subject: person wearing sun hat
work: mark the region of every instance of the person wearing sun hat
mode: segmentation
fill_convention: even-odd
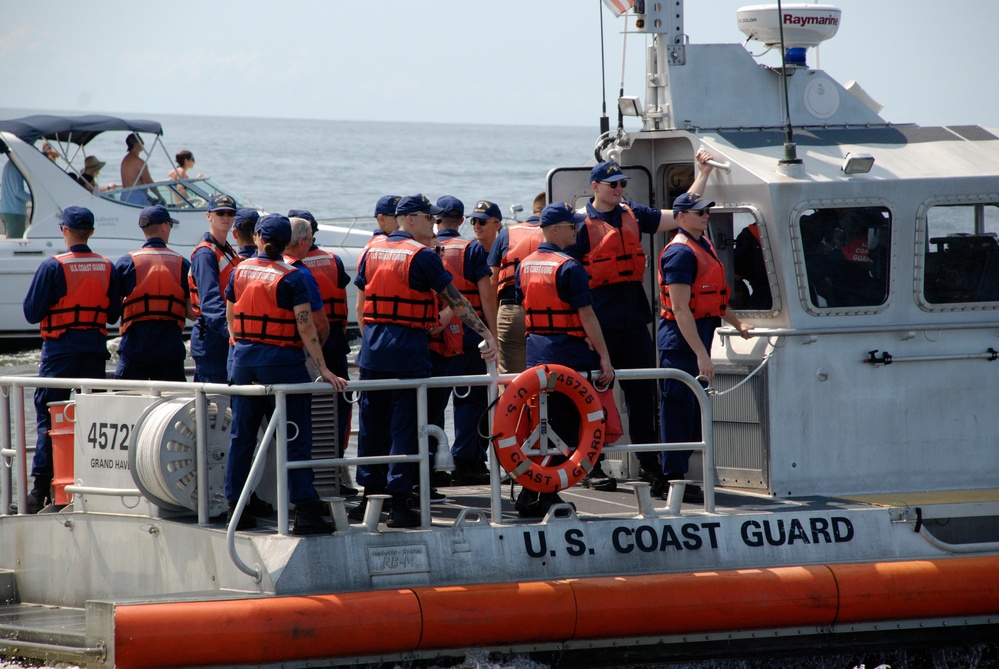
[[[486,360],[496,360],[496,346],[492,335],[454,284],[440,257],[417,239],[430,240],[433,234],[434,218],[443,211],[421,194],[401,198],[395,212],[400,229],[369,244],[362,254],[354,283],[358,289],[357,310],[362,331],[361,349],[358,359],[361,379],[424,378],[432,374],[427,333],[438,323],[437,294],[451,307],[466,326],[478,333],[487,342],[481,354]],[[358,452],[359,456],[418,453],[416,389],[362,392],[359,404],[360,422]],[[387,492],[392,495],[389,527],[414,527],[420,525],[421,518],[410,506],[417,468],[408,464],[358,466],[357,480],[364,488],[365,498],[347,514],[353,519],[363,518],[368,496]]]
[[[100,172],[106,163],[91,155],[86,157],[83,169],[80,174],[84,184],[91,192],[105,191],[116,188],[114,182],[104,187],[99,187],[97,179]]]
[[[615,161],[600,162],[591,169],[590,184],[593,196],[585,205],[586,220],[579,230],[573,254],[581,259],[589,274],[594,309],[600,322],[615,369],[655,368],[655,353],[648,327],[653,317],[644,282],[647,261],[642,244],[643,236],[676,229],[677,223],[671,210],[662,210],[624,199],[629,177]],[[630,443],[658,443],[656,427],[655,380],[620,381],[629,418]],[[655,453],[638,453],[642,477],[649,479],[657,490],[663,486]],[[694,159],[700,168],[688,192],[701,193],[712,169],[708,161],[712,155],[700,150]],[[616,481],[598,465],[583,481],[584,486],[607,491],[616,489]]]
[[[184,364],[187,353],[182,336],[187,318],[193,319],[189,282],[190,260],[167,247],[173,226],[179,224],[161,204],[142,209],[137,222],[147,240],[140,249],[122,256],[115,265],[120,278],[122,298],[121,339],[118,348],[119,359],[114,375],[117,379],[187,381]]]
[[[88,241],[94,233],[95,221],[93,213],[84,207],[70,206],[63,209],[60,227],[67,251],[45,259],[39,264],[22,305],[26,322],[40,324],[42,344],[38,376],[71,379],[105,378],[105,365],[110,356],[106,344],[108,324],[118,320],[121,309],[120,288],[116,270],[109,259],[91,251]],[[48,403],[69,400],[71,389],[37,388],[34,396],[37,439],[32,465],[33,488],[28,497],[26,513],[37,513],[50,501],[53,472],[51,440],[48,433],[51,425]]]
[[[347,381],[330,371],[323,361],[320,341],[313,319],[312,298],[304,273],[284,261],[283,254],[293,235],[290,219],[279,214],[270,214],[259,219],[255,226],[256,257],[244,261],[232,271],[225,291],[227,329],[234,343],[229,382],[235,385],[309,383],[311,379],[306,366],[306,351],[317,366],[320,378],[339,391],[345,390]],[[231,400],[232,421],[224,491],[228,504],[228,523],[233,523],[237,502],[248,479],[261,422],[275,410],[274,397],[233,395]],[[326,510],[313,485],[314,475],[312,469],[295,469],[287,472],[289,499],[296,511],[292,533],[298,535],[330,534],[335,527],[324,518]],[[297,436],[288,442],[287,457],[289,461],[310,460],[312,450],[311,394],[288,394],[285,401],[288,422],[297,425]],[[257,524],[252,513],[240,515],[235,530],[251,529]]]
[[[190,285],[192,301],[196,318],[190,338],[190,353],[195,363],[194,382],[227,383],[226,361],[228,357],[229,339],[226,324],[224,290],[230,275],[241,259],[227,240],[237,212],[235,200],[227,194],[218,193],[210,197],[206,215],[209,225],[209,230],[194,250],[191,257]]]
[[[673,239],[662,251],[658,265],[661,310],[657,339],[660,367],[678,369],[696,377],[703,374],[710,382],[714,377],[714,366],[711,360],[710,349],[715,330],[723,319],[748,339],[751,328],[727,309],[729,293],[724,268],[707,233],[710,209],[715,204],[693,191],[678,196],[673,204],[673,214],[680,227]],[[672,379],[659,379],[661,443],[697,442],[701,440],[701,415],[696,396],[684,383]],[[661,455],[663,475],[666,481],[684,479],[692,451],[663,451]],[[683,501],[696,503],[703,501],[703,494],[697,486],[687,484]]]

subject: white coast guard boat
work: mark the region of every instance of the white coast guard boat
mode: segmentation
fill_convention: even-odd
[[[188,256],[207,230],[205,215],[209,198],[218,192],[233,196],[239,208],[254,206],[250,202],[207,178],[159,181],[149,184],[92,192],[71,177],[82,173],[89,143],[104,132],[135,133],[144,138],[144,159],[148,162],[155,151],[162,150],[168,162],[173,162],[162,142],[162,126],[156,121],[126,119],[100,115],[72,116],[35,115],[23,118],[0,121],[0,164],[5,169],[8,162],[20,173],[30,195],[29,224],[23,236],[9,237],[0,233],[0,270],[5,278],[5,290],[0,297],[0,338],[37,337],[37,327],[24,321],[21,304],[32,276],[41,260],[66,250],[59,226],[62,209],[71,205],[87,207],[95,213],[95,233],[91,242],[92,249],[114,260],[142,245],[144,238],[137,224],[139,212],[150,204],[163,204],[180,223],[171,232],[170,247]],[[355,267],[358,254],[370,236],[372,224],[364,226],[321,224],[316,237],[318,244],[337,253],[351,271]],[[39,150],[42,142],[48,142],[59,157],[52,161]]]
[[[4,654],[66,660],[88,667],[295,666],[435,660],[475,649],[595,661],[602,652],[617,663],[849,646],[994,640],[999,629],[999,414],[994,410],[999,293],[996,289],[999,132],[980,127],[932,128],[890,124],[826,74],[798,62],[776,70],[759,66],[742,46],[686,43],[682,8],[645,2],[642,29],[656,34],[641,132],[610,132],[598,142],[600,157],[616,157],[632,177],[627,197],[663,207],[687,187],[696,150],[704,145],[724,167],[711,176],[711,236],[732,269],[740,229],[757,224],[764,275],[752,277],[740,316],[758,328],[749,342],[720,330],[713,349],[719,376],[712,396],[698,388],[707,439],[698,445],[704,505],[683,505],[678,483],[669,502],[653,499],[631,471],[629,452],[659,445],[605,445],[622,483],[615,493],[570,488],[543,520],[519,520],[501,494],[496,457],[491,464],[491,488],[450,488],[450,502],[430,508],[426,420],[420,425],[421,529],[393,531],[380,524],[375,501],[362,523],[348,523],[342,499],[331,502],[337,532],[325,537],[289,537],[283,449],[296,432],[283,422],[282,393],[312,392],[328,401],[322,386],[260,387],[93,382],[115,393],[79,392],[71,411],[75,471],[63,485],[73,504],[34,516],[0,516],[0,629]],[[220,482],[228,432],[227,394],[274,393],[280,399],[251,474],[279,514],[256,531],[231,532],[209,520],[222,509]],[[7,377],[0,412],[4,455],[3,504],[26,490],[22,387],[59,381]],[[781,11],[786,45],[803,48],[838,23],[839,11],[824,5],[794,5]],[[559,168],[549,174],[550,199],[582,200],[588,169]],[[740,26],[760,26],[777,15],[773,7],[740,13]],[[319,470],[360,460],[327,458],[319,451],[313,464]],[[679,375],[671,370],[622,371],[619,378]],[[432,384],[479,383],[494,386],[496,378],[434,379]],[[403,382],[351,382],[351,390],[373,390]],[[712,80],[710,97],[691,87]],[[793,122],[794,153],[786,131],[786,117]]]

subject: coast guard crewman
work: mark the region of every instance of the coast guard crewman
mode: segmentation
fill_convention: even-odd
[[[454,285],[473,307],[478,317],[484,322],[491,332],[495,332],[496,297],[490,282],[491,271],[487,262],[488,249],[484,246],[483,241],[491,244],[501,220],[501,214],[497,205],[481,200],[472,215],[473,229],[478,239],[471,241],[459,237],[459,228],[463,220],[464,204],[452,195],[438,198],[437,205],[443,210],[438,222],[438,239],[445,268],[452,274]],[[486,409],[486,387],[469,387],[466,394],[453,394],[455,440],[451,448],[455,466],[451,481],[455,485],[480,485],[489,483],[489,474],[486,465],[487,440],[479,436],[479,420]],[[477,348],[482,339],[475,331],[463,328],[462,353],[454,358],[454,365],[448,373],[456,375],[477,375],[486,373],[486,365]]]
[[[616,162],[602,162],[592,168],[590,177],[593,196],[585,206],[586,220],[577,233],[576,247],[570,251],[581,259],[589,275],[594,309],[605,337],[613,366],[617,369],[655,368],[655,355],[648,329],[652,314],[643,283],[647,263],[642,244],[642,234],[651,234],[677,229],[677,224],[672,211],[655,209],[638,203],[625,201],[623,197],[628,178]],[[654,380],[621,381],[627,407],[631,443],[656,443],[655,414],[656,385]],[[655,453],[638,453],[643,477],[650,479],[657,491],[665,487]],[[598,465],[583,481],[583,485],[600,490],[615,490],[616,482]],[[701,193],[712,168],[706,162],[712,157],[703,150],[697,153],[696,161],[702,166],[688,192]]]
[[[710,380],[714,378],[714,366],[709,354],[714,332],[722,320],[736,328],[747,339],[752,326],[744,323],[727,308],[729,296],[725,270],[710,239],[706,234],[712,202],[695,193],[688,192],[676,198],[673,205],[674,215],[680,226],[677,233],[660,255],[658,272],[660,289],[661,318],[657,336],[660,367],[680,369],[695,377],[702,374]],[[701,441],[701,414],[695,395],[685,383],[671,379],[660,379],[661,440],[664,444]],[[692,451],[662,451],[662,472],[667,481],[684,479]],[[682,501],[690,503],[703,502],[703,494],[698,487],[687,484]]]
[[[526,335],[523,310],[515,296],[515,272],[521,261],[536,250],[544,240],[540,225],[540,215],[545,205],[546,194],[542,193],[535,198],[532,216],[522,223],[514,223],[500,230],[488,256],[488,263],[492,269],[491,284],[497,295],[498,304],[496,320],[496,335],[499,348],[498,373],[518,373],[526,370]]]
[[[355,283],[358,289],[357,310],[361,315],[362,343],[359,357],[360,379],[429,378],[431,371],[427,332],[439,321],[435,293],[440,295],[468,327],[479,333],[487,343],[481,355],[488,360],[495,360],[496,348],[493,336],[452,282],[452,277],[436,253],[418,241],[432,238],[434,217],[443,211],[419,194],[402,198],[395,210],[401,229],[370,244],[361,256]],[[360,402],[359,456],[418,453],[415,389],[362,392]],[[413,527],[419,525],[421,517],[410,508],[416,466],[395,465],[359,465],[357,480],[364,488],[365,498],[349,514],[353,519],[362,518],[368,495],[389,492],[392,496],[389,527]]]
[[[29,323],[39,323],[42,345],[39,376],[59,378],[106,378],[105,365],[110,356],[106,346],[107,324],[119,319],[121,303],[117,274],[110,260],[91,251],[87,243],[94,231],[94,215],[84,207],[65,207],[60,227],[68,252],[45,259],[36,270],[23,304],[24,316]],[[66,389],[37,388],[34,395],[37,432],[37,439],[31,473],[34,478],[33,488],[28,496],[27,513],[38,513],[50,499],[53,474],[51,441],[48,432],[51,426],[48,403],[69,400],[71,391]]]
[[[241,259],[247,259],[255,255],[257,251],[254,241],[254,228],[260,216],[257,210],[249,208],[245,208],[237,211],[232,228],[232,235],[237,245],[237,253]]]
[[[261,218],[256,225],[257,257],[242,262],[232,273],[226,290],[228,327],[235,342],[232,361],[231,382],[238,385],[307,383],[311,381],[305,362],[305,350],[317,365],[320,376],[337,390],[346,389],[346,380],[335,375],[324,364],[319,337],[313,323],[311,299],[303,273],[282,260],[282,254],[292,235],[291,223],[287,217],[273,214]],[[232,521],[234,508],[248,477],[262,419],[274,410],[274,397],[232,396],[232,425],[225,481],[225,493],[229,508],[227,523]],[[298,535],[329,534],[334,526],[323,518],[325,510],[313,486],[314,475],[312,469],[293,469],[288,472],[289,498],[296,511],[292,533]],[[286,398],[287,420],[297,426],[297,436],[288,443],[287,456],[289,461],[309,460],[312,448],[311,394],[289,394]],[[237,530],[250,529],[257,524],[252,515],[244,513],[236,526]]]
[[[516,290],[522,298],[527,333],[526,360],[528,367],[545,364],[560,364],[581,372],[588,372],[596,367],[600,369],[599,384],[606,386],[613,382],[614,373],[599,322],[593,309],[587,274],[582,265],[562,250],[572,244],[576,236],[576,227],[585,219],[564,202],[556,202],[544,208],[539,219],[544,238],[537,250],[521,260],[516,272]],[[580,416],[572,400],[561,393],[553,393],[548,396],[548,410],[553,429],[570,448],[578,444]],[[557,493],[540,493],[523,488],[514,506],[522,517],[543,518],[551,506],[562,501]]]
[[[289,210],[288,217],[300,217],[308,221],[311,227],[310,243],[301,261],[313,275],[318,286],[330,332],[323,344],[323,353],[326,365],[334,373],[343,378],[348,378],[348,355],[351,349],[347,337],[347,299],[346,288],[350,281],[341,258],[333,253],[320,248],[315,243],[315,235],[318,231],[318,223],[309,210]],[[336,395],[337,403],[338,449],[341,458],[347,446],[352,409],[352,405],[342,392]],[[357,494],[357,490],[351,484],[348,471],[346,467],[341,470],[339,494],[349,498]]]
[[[190,296],[189,279],[190,261],[167,247],[172,228],[177,222],[161,204],[144,208],[139,217],[139,225],[147,239],[142,248],[124,256],[116,263],[122,294],[121,339],[118,349],[119,359],[114,378],[146,380],[186,381],[184,363],[187,353],[183,339],[183,329],[187,319],[194,317]]]
[[[226,383],[229,340],[226,324],[224,291],[231,273],[241,259],[227,241],[236,213],[235,202],[231,196],[217,193],[210,198],[206,216],[209,222],[209,230],[195,248],[191,258],[190,285],[192,302],[197,319],[193,327],[190,342],[190,351],[195,363],[194,382]]]
[[[378,226],[368,243],[377,239],[382,236],[387,236],[399,228],[396,215],[396,207],[401,197],[394,195],[385,195],[377,201],[374,213]]]

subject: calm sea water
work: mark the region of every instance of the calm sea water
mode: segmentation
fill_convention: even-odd
[[[307,208],[320,219],[371,216],[376,199],[385,194],[407,195],[422,192],[432,199],[448,193],[463,200],[469,212],[479,198],[496,202],[507,216],[511,204],[522,204],[527,215],[535,195],[543,189],[547,172],[553,167],[585,164],[592,156],[597,129],[573,127],[530,127],[230,118],[162,115],[155,118],[163,124],[166,154],[158,148],[149,163],[154,179],[165,179],[175,152],[186,148],[196,155],[195,173],[202,173],[268,211],[285,212],[291,208]],[[849,669],[863,665],[871,669],[883,663],[898,669],[986,668],[999,666],[999,652],[995,643],[942,649],[902,649],[878,653],[861,651],[807,656],[757,658],[753,660],[708,660],[696,663],[645,665],[681,669],[754,669],[766,667],[824,669]],[[101,184],[119,180],[116,168],[125,151],[121,135],[96,138],[86,149],[108,163],[99,178]],[[0,353],[0,374],[36,374],[40,351],[35,345]],[[525,657],[500,659],[472,652],[459,667],[535,669],[546,667]],[[0,109],[0,118],[14,118],[39,111]]]
[[[318,219],[371,216],[376,200],[384,194],[404,195],[422,193],[434,200],[447,193],[464,201],[468,213],[479,198],[496,202],[507,216],[511,204],[520,203],[529,214],[534,196],[544,188],[546,174],[551,167],[581,165],[591,159],[598,129],[577,127],[535,127],[294,120],[161,115],[153,118],[163,124],[163,142],[168,152],[157,149],[149,162],[153,179],[166,179],[175,153],[186,148],[196,157],[195,174],[202,173],[266,210],[283,213],[292,208],[309,209]],[[118,165],[126,150],[122,133],[105,133],[87,144],[87,152],[108,163],[99,176],[100,183],[119,182]],[[0,118],[11,118],[43,112],[0,108]]]

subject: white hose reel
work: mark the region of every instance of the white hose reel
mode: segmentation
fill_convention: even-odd
[[[195,400],[189,396],[168,396],[150,406],[136,422],[132,447],[129,454],[133,480],[144,495],[163,509],[176,512],[197,511],[199,496],[197,470]],[[209,516],[214,517],[226,511],[224,488],[225,469],[232,416],[228,395],[209,395],[206,399],[208,409],[206,419],[207,424],[208,498]]]

